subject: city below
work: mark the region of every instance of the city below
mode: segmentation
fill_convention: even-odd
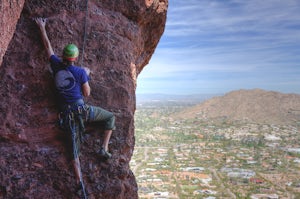
[[[262,123],[245,120],[229,120],[223,117],[205,118],[199,116],[193,117],[186,117],[187,110],[192,110],[195,104],[174,101],[156,102],[138,104],[135,116],[135,128],[136,144],[133,157],[131,161],[131,168],[135,175],[139,186],[139,198],[172,199],[190,199],[197,198],[212,199],[223,198],[276,199],[280,198],[293,199],[300,198],[300,136],[299,132],[300,126],[299,120],[288,124],[274,123]]]

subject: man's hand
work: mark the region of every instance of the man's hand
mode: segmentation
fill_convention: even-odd
[[[36,18],[34,19],[37,24],[40,28],[45,28],[47,19],[45,18]]]
[[[92,73],[91,72],[90,69],[86,67],[82,67],[85,71],[88,76]]]

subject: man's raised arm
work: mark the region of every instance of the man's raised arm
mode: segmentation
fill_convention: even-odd
[[[35,18],[35,21],[39,27],[41,32],[42,38],[43,43],[45,48],[47,52],[48,58],[52,57],[50,56],[55,54],[54,53],[54,52],[49,39],[47,35],[47,33],[45,27],[46,23],[46,19],[44,18]]]

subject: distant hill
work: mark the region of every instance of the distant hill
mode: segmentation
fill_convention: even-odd
[[[290,124],[296,122],[300,122],[300,94],[286,94],[270,91],[266,91],[259,89],[254,89],[252,90],[240,90],[231,92],[219,97],[215,97],[183,111],[176,115],[175,117],[184,118],[197,118],[201,119],[220,118],[231,120],[243,120],[252,122],[274,124]]]
[[[220,94],[207,94],[189,95],[182,95],[168,94],[164,94],[155,93],[151,94],[137,94],[136,97],[137,103],[142,103],[149,102],[153,103],[154,102],[166,102],[170,101],[183,102],[199,103],[216,96],[220,96]]]

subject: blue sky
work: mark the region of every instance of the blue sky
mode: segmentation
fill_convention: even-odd
[[[165,31],[149,63],[139,75],[138,80],[137,93],[194,94],[214,94],[225,93],[233,90],[258,88],[286,93],[300,93],[300,0],[187,0],[183,1],[177,0],[169,0],[169,6]]]

